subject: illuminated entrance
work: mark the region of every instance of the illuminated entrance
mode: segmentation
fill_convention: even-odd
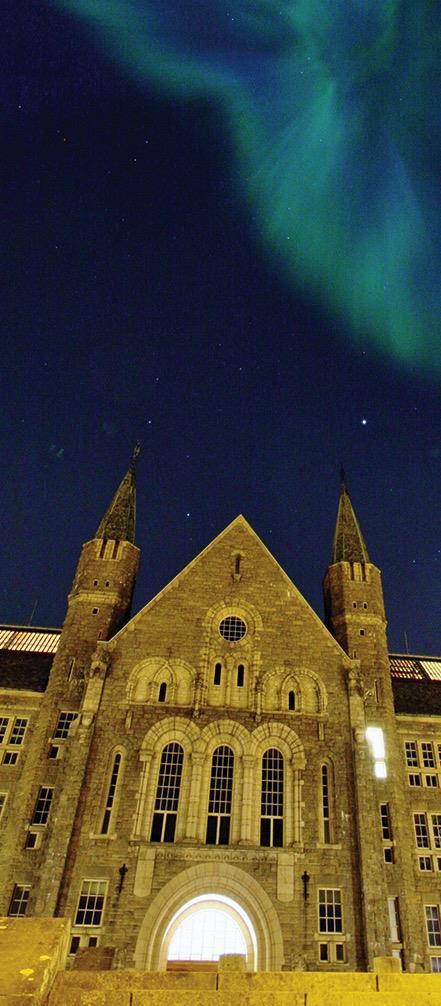
[[[196,897],[186,903],[175,913],[165,932],[161,956],[167,961],[167,967],[176,968],[179,961],[198,962],[216,962],[221,954],[241,954],[246,957],[247,969],[254,970],[256,958],[256,938],[252,924],[246,912],[230,898],[215,894],[209,894]]]
[[[284,965],[283,939],[278,915],[268,895],[254,876],[234,864],[217,862],[213,864],[198,862],[182,870],[167,882],[151,900],[140,926],[133,959],[135,969],[151,971],[162,971],[169,967],[174,969],[179,965],[169,957],[178,953],[178,961],[205,961],[204,970],[214,968],[213,959],[224,953],[245,953],[247,971],[280,971]],[[202,910],[211,912],[210,921],[213,932],[208,945],[200,925],[206,926],[207,919],[198,914]],[[190,934],[184,926],[173,944],[173,938],[187,918],[192,920]],[[184,965],[178,970],[186,970]]]

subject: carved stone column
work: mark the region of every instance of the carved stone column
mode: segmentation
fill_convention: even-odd
[[[242,785],[242,808],[240,826],[240,834],[239,845],[248,845],[253,844],[253,813],[256,809],[253,797],[253,779],[256,762],[255,756],[251,755],[244,755],[242,758],[243,776]],[[260,806],[257,807],[257,814],[260,810]]]
[[[191,761],[192,771],[188,803],[186,826],[184,826],[185,836],[184,841],[190,842],[194,842],[198,840],[199,809],[201,790],[201,783],[204,758],[204,754],[200,752],[191,752]]]

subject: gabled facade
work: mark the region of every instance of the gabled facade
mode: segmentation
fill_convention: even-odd
[[[441,662],[388,655],[380,571],[371,563],[346,487],[342,486],[332,557],[324,582],[326,625],[316,615],[244,518],[239,516],[156,597],[132,618],[129,612],[140,554],[135,544],[135,473],[133,461],[94,537],[83,546],[62,630],[0,630],[0,914],[67,915],[72,921],[71,959],[82,945],[114,947],[114,965],[160,971],[185,954],[176,941],[182,922],[201,911],[216,909],[235,932],[251,970],[367,970],[377,955],[397,955],[407,970],[441,969],[441,932],[438,875],[441,865],[441,707],[431,712],[433,688],[441,690]],[[405,691],[418,688],[423,711],[407,711]],[[207,954],[200,934],[190,951],[202,960]]]

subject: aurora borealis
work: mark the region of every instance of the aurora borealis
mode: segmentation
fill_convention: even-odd
[[[280,268],[345,322],[355,339],[367,338],[404,364],[439,370],[441,237],[437,173],[440,154],[440,119],[434,83],[440,79],[437,63],[441,34],[439,12],[430,0],[415,5],[405,2],[366,3],[361,0],[313,0],[244,2],[200,0],[183,4],[180,0],[56,0],[94,29],[98,42],[134,75],[172,96],[205,95],[221,106],[232,132],[243,193],[257,212],[256,227]]]

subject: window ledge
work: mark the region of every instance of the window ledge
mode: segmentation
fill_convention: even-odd
[[[341,850],[342,848],[341,843],[329,843],[317,842],[316,844],[316,848],[320,849]]]
[[[89,833],[89,839],[93,840],[106,841],[113,841],[117,838],[117,834],[113,832],[114,833],[102,834]]]

